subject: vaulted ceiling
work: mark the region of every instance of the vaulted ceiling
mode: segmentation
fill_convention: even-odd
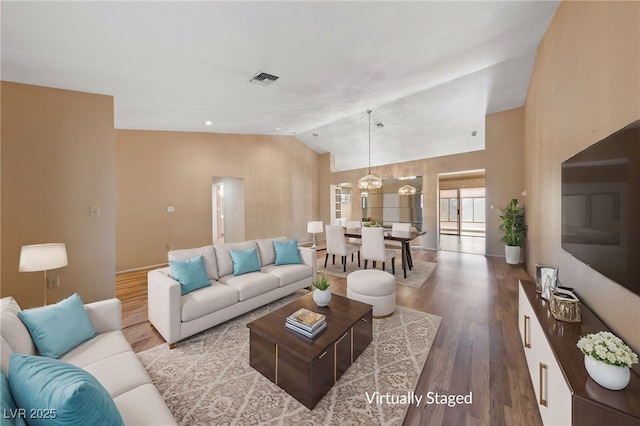
[[[484,149],[484,115],[523,105],[537,47],[557,7],[558,1],[436,2],[313,1],[259,2],[19,2],[1,2],[2,80],[103,94],[114,95],[115,128],[248,134],[293,135],[319,153],[333,152],[337,170],[367,167],[368,120],[367,109],[371,109],[371,164],[378,165]],[[259,71],[280,77],[267,87],[248,82]]]

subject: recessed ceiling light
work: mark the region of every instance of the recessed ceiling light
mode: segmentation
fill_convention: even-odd
[[[204,122],[205,126],[212,126],[213,124],[214,123],[210,120],[208,120]]]
[[[276,131],[279,131],[284,129],[281,127],[276,127]]]

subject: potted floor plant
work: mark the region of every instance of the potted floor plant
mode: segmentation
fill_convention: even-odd
[[[502,220],[499,229],[503,231],[504,235],[501,240],[505,245],[505,257],[508,264],[520,264],[521,251],[527,231],[527,226],[525,222],[525,208],[518,205],[518,200],[514,197],[505,208],[500,209],[501,213],[500,218]]]

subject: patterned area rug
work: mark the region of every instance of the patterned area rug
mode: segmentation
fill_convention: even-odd
[[[441,317],[397,306],[393,316],[373,322],[373,341],[312,411],[308,409],[249,366],[249,331],[246,327],[247,323],[306,293],[299,292],[180,342],[176,349],[171,350],[164,344],[138,354],[174,416],[181,425],[290,425],[346,424],[401,425],[408,404],[376,403],[373,396],[376,391],[383,395],[406,395],[414,389],[436,334]]]
[[[395,273],[396,283],[414,288],[421,288],[438,264],[436,263],[414,260],[412,269],[407,271],[407,278],[404,278],[402,267],[400,261],[396,259],[396,268]],[[343,272],[343,268],[338,255],[335,264],[332,264],[332,259],[330,255],[325,269],[324,264],[324,258],[318,260],[317,265],[318,273],[322,272],[328,275],[344,278],[346,278],[349,273],[359,269],[363,269],[364,264],[361,259],[361,268],[358,269],[357,256],[353,262],[348,257],[346,272]],[[389,263],[386,267],[386,271],[391,273],[391,268]],[[381,266],[378,262],[376,269],[381,270]],[[369,268],[371,268],[371,262],[369,262]]]

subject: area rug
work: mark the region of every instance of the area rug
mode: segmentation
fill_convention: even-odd
[[[421,288],[438,264],[436,263],[414,260],[412,269],[407,271],[407,278],[404,278],[402,267],[398,260],[396,263],[395,276],[397,284],[408,286],[414,288]],[[327,268],[324,267],[324,258],[317,260],[317,270],[327,275],[346,278],[349,273],[359,269],[363,269],[364,264],[361,263],[362,268],[358,268],[357,257],[353,263],[349,258],[347,264],[346,272],[343,271],[343,266],[340,262],[339,256],[337,256],[336,263],[332,265],[332,259],[330,255],[327,264]],[[386,267],[386,271],[391,273],[391,268],[389,263]],[[381,269],[379,261],[376,269]],[[371,268],[371,262],[368,267]]]
[[[164,344],[138,354],[173,415],[180,425],[294,425],[343,424],[397,425],[402,423],[408,404],[389,403],[389,398],[375,398],[381,395],[405,396],[414,390],[440,323],[441,317],[397,306],[392,317],[373,321],[373,341],[312,411],[308,409],[252,368],[249,364],[249,331],[245,324],[305,293],[298,293],[244,315],[180,342],[176,349],[171,350]]]

